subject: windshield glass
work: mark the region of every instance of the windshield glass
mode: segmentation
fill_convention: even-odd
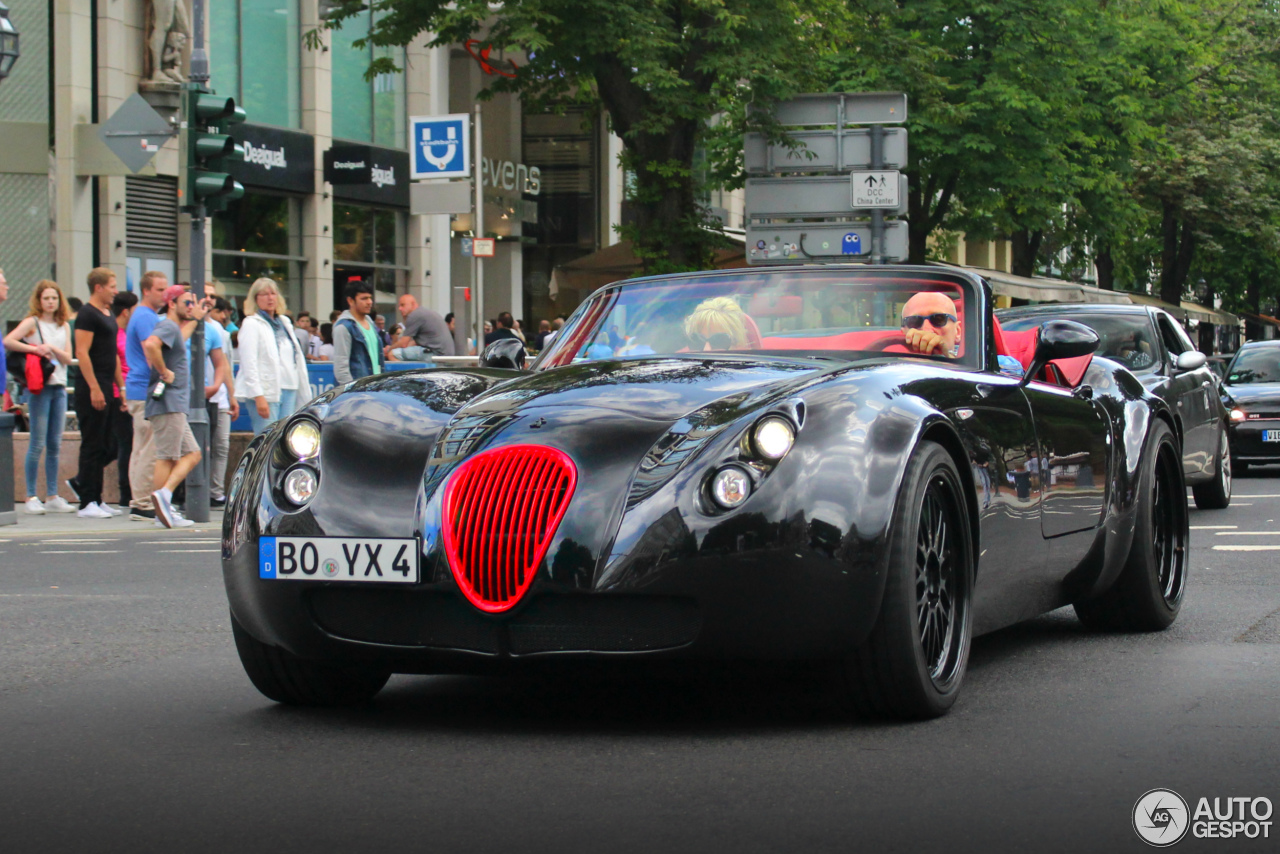
[[[729,271],[721,275],[662,280],[604,289],[581,306],[538,362],[539,369],[586,361],[706,352],[854,358],[877,356],[925,358],[973,365],[977,363],[977,325],[966,321],[976,315],[976,297],[968,280],[943,274],[916,277],[897,272],[791,271]]]
[[[1280,382],[1280,348],[1268,347],[1242,350],[1236,355],[1227,372],[1226,383],[1232,385]]]
[[[1081,323],[1095,330],[1100,338],[1100,345],[1094,354],[1117,361],[1136,372],[1143,372],[1159,368],[1159,349],[1155,340],[1155,332],[1146,315],[1122,315],[1082,314],[1071,312],[1060,316]],[[1034,315],[1009,317],[998,315],[1001,328],[1008,331],[1023,331],[1035,328],[1049,318],[1043,315]]]

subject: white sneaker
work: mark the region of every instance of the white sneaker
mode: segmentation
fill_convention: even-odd
[[[122,515],[122,511],[111,507],[100,501],[96,503],[97,507],[103,510],[113,517]]]
[[[42,515],[46,513],[46,508],[41,502],[38,497],[32,496],[25,503],[25,513],[35,515]]]
[[[69,503],[60,496],[56,495],[44,503],[44,509],[49,512],[64,513],[68,513],[75,512],[77,508]]]
[[[175,528],[182,528],[194,526],[195,522],[185,517],[178,511],[174,509],[170,527]]]
[[[168,495],[166,495],[167,490],[157,490],[151,494],[152,503],[155,509],[156,517],[163,527],[173,527],[172,523],[175,512],[172,507]]]
[[[105,519],[112,518],[110,513],[102,509],[96,504],[91,504],[77,511],[77,516],[81,518],[86,518]]]

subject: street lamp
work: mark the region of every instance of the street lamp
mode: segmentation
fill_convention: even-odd
[[[4,3],[0,1],[0,81],[7,77],[20,54],[19,47],[19,35],[9,18],[9,9]]]

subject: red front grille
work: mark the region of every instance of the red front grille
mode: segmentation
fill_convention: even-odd
[[[514,606],[528,589],[567,508],[576,485],[576,467],[564,452],[542,445],[513,445],[486,451],[466,460],[451,477],[444,495],[443,539],[450,567],[462,591],[473,604],[487,612],[502,612]]]

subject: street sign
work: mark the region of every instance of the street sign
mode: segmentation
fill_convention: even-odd
[[[771,178],[748,178],[746,182],[747,214],[749,219],[848,217],[854,212],[854,185],[849,175],[795,176]],[[893,179],[892,204],[860,205],[862,209],[873,208],[886,212],[902,214],[906,212],[905,176]],[[855,172],[854,175],[886,175],[901,176],[899,172]],[[864,195],[871,190],[863,184]]]
[[[897,210],[905,193],[900,192],[904,177],[899,171],[855,171],[850,174],[850,206],[855,209]]]
[[[794,223],[749,225],[746,231],[746,255],[749,264],[791,264],[805,262],[835,263],[867,260],[871,253],[871,222],[863,221],[836,223]],[[884,222],[883,254],[885,261],[905,261],[909,254],[909,232],[906,220]]]
[[[469,213],[472,208],[472,198],[473,190],[471,181],[414,182],[410,187],[410,215],[451,214]]]
[[[770,145],[763,134],[751,133],[746,135],[744,147],[745,169],[750,174],[785,172],[842,172],[853,169],[867,169],[872,167],[871,146],[871,130],[867,128],[849,128],[842,130],[804,130],[788,132],[788,136],[801,145],[793,150],[782,144]],[[883,129],[883,149],[882,168],[901,169],[908,165],[908,133],[906,128],[891,127]]]
[[[473,239],[469,237],[462,237],[460,243],[460,250],[463,257],[473,257]]]
[[[787,126],[816,126],[833,125],[837,127],[856,125],[887,124],[901,124],[907,122],[907,100],[905,92],[876,92],[872,93],[825,93],[800,95],[773,105],[771,112],[778,123]]]
[[[496,248],[496,240],[493,238],[472,238],[472,249],[474,257],[481,258],[491,258],[495,256]]]
[[[453,114],[444,116],[414,117],[410,120],[411,179],[470,177],[471,172],[470,147],[470,116],[466,114]]]
[[[121,104],[109,119],[100,126],[98,133],[103,143],[135,174],[144,169],[168,138],[177,134],[177,130],[145,101],[136,91]]]

